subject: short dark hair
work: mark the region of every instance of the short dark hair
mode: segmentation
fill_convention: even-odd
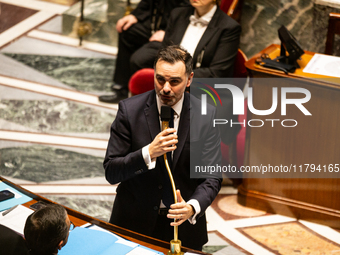
[[[28,247],[30,250],[31,254],[39,255],[46,254],[52,254],[56,252],[58,248],[60,241],[67,239],[69,231],[69,227],[66,222],[67,214],[65,208],[60,205],[56,204],[48,204],[47,206],[40,209],[34,212],[27,218],[24,230],[24,234]]]
[[[156,63],[160,60],[167,62],[171,64],[175,64],[176,62],[181,61],[185,64],[186,70],[186,74],[189,75],[192,73],[193,69],[193,61],[191,55],[184,49],[178,45],[171,45],[160,49],[154,62],[154,70],[156,67]]]

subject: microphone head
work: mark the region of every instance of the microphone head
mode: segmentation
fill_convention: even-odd
[[[171,107],[169,106],[161,106],[161,121],[167,121],[169,122],[171,118]]]

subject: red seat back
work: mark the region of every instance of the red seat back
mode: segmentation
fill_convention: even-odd
[[[145,68],[140,70],[139,70],[135,73],[132,76],[129,81],[129,91],[134,95],[136,95],[141,94],[150,90],[154,89],[154,69],[150,68]]]
[[[248,60],[245,54],[239,49],[238,50],[238,51],[235,62],[234,71],[233,77],[238,78],[246,78],[247,76],[247,70],[245,66],[245,62],[249,61]]]

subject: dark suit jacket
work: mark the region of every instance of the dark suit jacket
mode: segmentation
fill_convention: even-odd
[[[27,255],[28,253],[28,249],[26,245],[26,243],[22,236],[21,236],[12,230],[2,225],[0,225],[0,254],[13,255]]]
[[[142,155],[142,147],[149,144],[160,131],[159,115],[156,100],[156,94],[154,90],[119,102],[119,109],[116,118],[111,127],[111,134],[104,163],[106,178],[111,184],[119,183],[110,222],[123,227],[148,235],[152,233],[157,221],[159,207],[163,192],[163,182],[162,173],[164,165],[163,157],[158,157],[155,169],[148,170]],[[185,201],[192,199],[197,199],[202,210],[195,225],[186,222],[179,227],[179,234],[184,235],[190,235],[197,243],[202,245],[207,242],[205,211],[219,192],[221,185],[221,179],[191,179],[189,170],[190,148],[190,140],[192,147],[199,148],[196,152],[201,154],[194,157],[199,159],[197,166],[203,162],[216,165],[221,160],[219,135],[212,127],[212,121],[214,114],[212,107],[208,109],[209,113],[203,120],[197,114],[200,110],[200,101],[195,98],[190,99],[189,93],[184,93],[184,101],[178,131],[178,144],[173,156],[173,165],[172,170],[177,190],[181,189],[181,194]]]
[[[148,19],[150,19],[151,20],[153,12],[153,11],[156,7],[157,11],[156,18],[156,23],[160,20],[158,29],[165,30],[170,14],[171,11],[175,8],[180,6],[184,6],[189,4],[188,0],[157,0],[159,1],[153,0],[141,0],[137,6],[131,13],[132,14],[137,18],[139,22],[142,22]]]
[[[217,9],[197,46],[193,57],[195,78],[226,77],[232,77],[234,65],[239,45],[241,30],[241,26],[234,20],[222,11],[221,9],[217,8]],[[194,7],[180,7],[174,9],[171,13],[163,42],[163,45],[180,44],[181,41],[190,22],[189,17],[194,14]],[[204,49],[204,53],[200,68],[196,68],[196,64],[199,56]]]

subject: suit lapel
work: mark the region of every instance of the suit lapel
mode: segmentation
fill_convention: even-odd
[[[177,148],[174,152],[173,159],[173,166],[171,170],[176,169],[176,165],[180,156],[186,140],[189,134],[190,128],[190,95],[185,92],[184,95],[184,99],[182,111],[181,113],[179,126],[178,131],[178,141]],[[161,131],[160,126],[158,108],[157,110],[156,95],[154,90],[150,95],[145,107],[144,110],[145,115],[150,132],[151,142],[157,134]],[[162,156],[157,159],[164,165],[164,160]]]
[[[159,115],[157,107],[156,98],[155,99],[156,95],[154,89],[152,93],[150,93],[148,100],[144,109],[144,111],[148,126],[150,131],[150,135],[151,141],[154,139],[161,130],[160,129]]]
[[[172,42],[177,45],[179,45],[180,44],[188,26],[190,22],[189,18],[191,14],[192,14],[193,14],[193,10],[192,13],[191,12],[188,12],[187,15],[182,16],[178,18],[177,24],[181,24],[182,25],[176,26],[176,32],[174,33],[173,34]]]
[[[161,131],[159,116],[158,107],[157,109],[156,94],[154,90],[150,93],[150,95],[148,101],[147,100],[146,106],[144,110],[145,115],[149,129],[150,133],[150,139],[151,143],[153,140]],[[165,165],[164,158],[163,156],[157,158],[156,168],[164,168],[165,170]],[[162,181],[162,171],[154,171],[158,177],[158,181]]]
[[[197,57],[209,42],[213,36],[214,33],[219,29],[218,26],[219,19],[221,15],[221,11],[218,7],[210,22],[209,23],[207,28],[199,42],[195,50],[193,58],[194,60],[194,65],[197,61]]]
[[[185,143],[190,132],[190,96],[189,94],[185,92],[184,94],[184,98],[183,107],[181,113],[179,126],[178,131],[178,141],[177,148],[174,152],[173,159],[173,169],[176,169],[176,165],[180,156]]]

